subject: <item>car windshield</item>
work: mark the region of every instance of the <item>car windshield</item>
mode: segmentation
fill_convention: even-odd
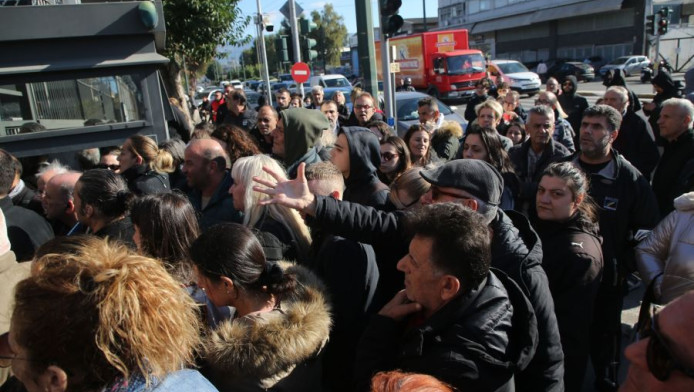
[[[518,62],[510,62],[508,63],[500,63],[496,64],[502,71],[505,74],[510,74],[524,72],[529,72],[529,70],[522,64]]]
[[[629,58],[627,57],[621,57],[619,58],[618,58],[609,63],[611,65],[619,65],[623,64],[627,62]]]
[[[333,79],[324,79],[324,81],[327,87],[348,87],[349,85],[348,81],[344,78],[337,78]]]
[[[462,75],[483,72],[485,68],[485,59],[479,54],[472,54],[468,55],[463,55],[450,57],[447,59],[448,75]]]
[[[419,118],[418,111],[418,101],[424,96],[416,96],[416,97],[404,99],[397,100],[396,105],[397,115],[399,121],[408,121],[415,120]],[[434,98],[438,106],[440,113],[445,116],[452,113],[451,109],[446,105]]]

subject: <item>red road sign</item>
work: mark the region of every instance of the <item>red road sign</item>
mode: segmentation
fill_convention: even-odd
[[[308,81],[310,76],[310,70],[308,64],[302,62],[298,62],[293,65],[290,72],[292,77],[295,82],[300,83],[304,83]]]

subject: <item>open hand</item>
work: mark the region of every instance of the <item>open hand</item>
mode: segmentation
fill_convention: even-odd
[[[253,190],[265,194],[270,195],[271,199],[259,201],[261,205],[278,204],[291,208],[296,209],[308,215],[315,215],[315,196],[310,192],[305,175],[305,163],[301,163],[298,167],[297,174],[297,178],[293,180],[283,180],[277,173],[266,167],[262,169],[275,179],[275,182],[262,179],[257,177],[253,177],[253,181],[264,186],[253,186]]]
[[[391,301],[390,301],[380,310],[378,314],[398,321],[402,320],[406,316],[421,311],[423,307],[418,303],[414,302],[410,302],[407,298],[405,290],[400,290],[394,297]]]

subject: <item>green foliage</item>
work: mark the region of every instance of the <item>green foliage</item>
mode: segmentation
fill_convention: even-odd
[[[243,17],[237,0],[163,0],[163,6],[166,24],[167,44],[164,55],[180,64],[181,56],[185,56],[189,71],[194,72],[203,67],[216,57],[221,57],[216,48],[223,45],[243,45],[249,42],[252,37],[245,35],[244,31],[250,20],[249,16]]]
[[[344,20],[342,16],[336,13],[332,4],[328,3],[320,13],[314,10],[311,14],[311,18],[319,27],[309,35],[313,38],[317,40],[318,44],[314,49],[318,51],[319,57],[324,59],[326,65],[340,65],[340,57],[343,45],[349,35],[344,24]]]
[[[290,66],[280,63],[278,52],[276,49],[276,40],[279,34],[264,34],[265,42],[265,47],[267,55],[268,66],[268,71],[271,76],[281,70],[286,71]],[[242,59],[244,66],[253,65],[259,68],[257,52],[257,38],[252,47],[246,50],[242,54]],[[249,67],[246,67],[247,76],[248,78]],[[262,77],[259,72],[257,77]]]
[[[212,81],[217,81],[222,77],[224,73],[222,65],[217,61],[213,60],[207,67],[205,74],[208,79]]]

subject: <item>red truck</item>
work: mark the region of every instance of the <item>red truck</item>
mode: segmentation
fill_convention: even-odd
[[[474,93],[475,82],[486,77],[486,61],[481,51],[468,48],[468,31],[464,29],[418,33],[411,35],[394,37],[389,40],[390,45],[396,47],[396,57],[394,61],[400,64],[400,72],[396,74],[396,79],[411,77],[414,88],[424,91],[430,95],[445,99],[463,99],[471,97]],[[381,68],[380,43],[375,46],[378,65],[379,79],[382,80]]]

